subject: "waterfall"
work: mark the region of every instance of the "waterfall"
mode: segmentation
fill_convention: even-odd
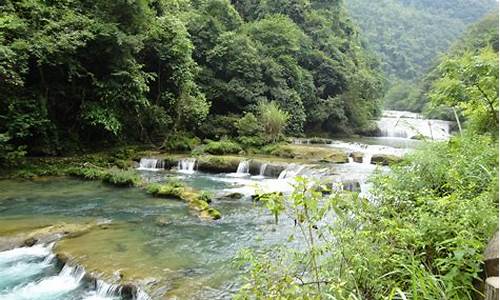
[[[238,166],[236,173],[237,174],[245,175],[249,174],[249,161],[241,161]]]
[[[227,174],[227,176],[237,178],[246,177],[250,175],[249,170],[250,164],[248,160],[243,160],[242,162],[241,160],[237,168],[236,172]]]
[[[451,122],[441,120],[425,119],[419,114],[400,111],[384,111],[383,117],[377,121],[377,125],[382,136],[386,137],[407,138],[423,137],[436,140],[445,140],[450,138],[450,126]]]
[[[283,179],[292,178],[298,175],[304,168],[302,165],[290,164],[281,172],[278,178],[279,179]]]
[[[182,173],[191,174],[192,174],[195,172],[196,160],[195,158],[190,158],[186,159],[183,159],[178,162],[177,170]]]
[[[367,152],[363,154],[362,163],[365,164],[371,164],[371,160],[373,155],[372,153]]]
[[[165,165],[164,160],[151,158],[141,158],[138,170],[156,171],[163,170]]]
[[[96,280],[96,294],[97,296],[106,297],[115,297],[121,294],[121,288],[123,288],[119,285],[114,284],[110,284],[104,281],[100,280]]]
[[[265,171],[268,165],[267,163],[262,163],[264,164],[261,164],[259,172],[259,176],[265,176]]]

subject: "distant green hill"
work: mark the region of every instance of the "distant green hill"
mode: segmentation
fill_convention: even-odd
[[[448,48],[465,30],[468,26],[495,9],[499,3],[494,0],[376,0],[369,1],[362,0],[345,0],[352,16],[362,29],[363,36],[367,39],[371,48],[379,55],[384,70],[391,80],[414,80],[423,74],[432,64],[439,53],[445,52]]]

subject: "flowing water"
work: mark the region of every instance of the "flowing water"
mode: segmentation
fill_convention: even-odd
[[[177,168],[177,171],[183,173],[188,174],[192,174],[195,172],[196,160],[195,158],[189,158],[187,159],[183,159],[179,160]]]
[[[383,136],[387,137],[414,138],[420,136],[434,140],[447,140],[450,136],[450,132],[451,122],[447,121],[439,120],[425,119],[419,114],[401,111],[384,111],[382,118],[377,121],[377,125]]]
[[[0,234],[12,234],[12,227],[4,224],[33,224],[32,228],[62,222],[86,222],[90,219],[107,220],[111,223],[105,228],[97,228],[84,235],[58,242],[54,251],[69,253],[90,272],[98,272],[109,282],[116,282],[116,270],[126,279],[137,281],[153,296],[163,293],[181,299],[228,299],[238,284],[232,279],[239,272],[231,266],[231,261],[241,247],[253,247],[263,240],[267,246],[283,241],[293,232],[292,224],[282,223],[278,232],[274,230],[273,218],[247,199],[235,200],[215,200],[213,204],[223,213],[224,219],[210,224],[190,212],[183,202],[151,197],[137,189],[117,189],[95,182],[85,182],[67,179],[54,179],[49,181],[1,181],[0,186]],[[19,251],[20,259],[13,259],[11,254],[0,254],[0,299],[84,299],[92,295],[98,297],[97,291],[85,288],[77,273],[65,269],[58,271],[53,264],[45,260],[50,252],[36,246]],[[214,190],[230,190],[242,185],[240,179],[227,177],[212,178],[208,175],[199,175],[186,180],[196,186]],[[143,176],[156,176],[156,180],[162,180],[159,172],[148,172]],[[46,290],[57,294],[45,294]],[[29,293],[40,296],[28,297]]]
[[[157,171],[163,170],[164,168],[164,161],[160,159],[148,158],[142,158],[140,161],[138,170]]]
[[[213,222],[202,221],[180,200],[154,198],[139,189],[118,189],[100,183],[60,178],[32,181],[0,180],[0,247],[3,238],[14,237],[20,233],[55,224],[99,224],[84,234],[50,244],[40,244],[27,248],[18,248],[0,252],[0,299],[25,300],[31,299],[44,300],[95,300],[120,299],[119,283],[133,282],[142,288],[138,294],[138,299],[230,299],[239,286],[238,276],[240,271],[233,267],[232,260],[239,250],[246,247],[266,247],[283,242],[294,233],[293,221],[284,218],[278,226],[274,225],[274,218],[264,209],[249,199],[256,191],[267,192],[273,191],[290,192],[295,176],[324,177],[331,181],[334,188],[360,191],[363,196],[370,197],[368,177],[376,171],[386,172],[387,168],[370,164],[371,157],[376,154],[404,155],[421,142],[410,139],[416,128],[424,137],[427,133],[436,139],[446,138],[449,133],[449,124],[432,121],[428,132],[421,132],[430,121],[421,119],[419,115],[388,112],[378,124],[387,137],[334,140],[325,145],[310,145],[317,147],[331,147],[342,149],[347,153],[363,152],[363,159],[360,164],[351,159],[349,163],[316,167],[290,163],[277,178],[265,177],[267,164],[261,164],[259,175],[250,176],[250,161],[242,160],[233,174],[207,174],[196,170],[196,159],[181,159],[175,171],[165,170],[163,160],[148,158],[141,159],[139,169],[142,177],[148,182],[162,182],[174,177],[197,189],[206,190],[214,195],[213,205],[222,213],[223,219]],[[74,258],[73,264],[61,266],[54,257],[54,253],[64,253]],[[89,284],[85,274],[99,274],[97,284]],[[223,196],[235,193],[243,194],[239,200]]]

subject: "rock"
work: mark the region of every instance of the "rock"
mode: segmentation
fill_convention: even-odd
[[[351,154],[348,156],[352,158],[354,162],[361,163],[363,162],[364,153],[360,152],[351,152],[353,153],[349,153]]]
[[[121,291],[121,297],[125,300],[129,300],[136,299],[137,292],[137,288],[135,285],[131,284],[126,284],[122,286]]]
[[[371,161],[372,164],[380,164],[385,166],[388,165],[400,162],[402,161],[402,158],[394,155],[386,154],[376,154],[372,156]]]
[[[272,193],[267,193],[255,195],[252,195],[251,197],[253,201],[259,201],[266,198],[271,197],[279,196],[283,196],[283,193],[281,192],[270,192]]]
[[[228,194],[222,196],[221,199],[236,200],[242,199],[244,196],[243,194],[235,192],[236,193],[232,193]]]
[[[285,170],[287,165],[285,164],[268,164],[264,172],[264,176],[276,178],[279,177],[280,173],[284,170]]]
[[[426,137],[423,135],[419,133],[420,134],[417,134],[411,137],[412,140],[422,140],[420,141],[426,140]]]
[[[355,180],[347,180],[342,182],[343,188],[344,190],[354,192],[359,192],[361,191],[361,187],[359,181]]]
[[[236,172],[239,164],[242,159],[243,158],[237,157],[210,156],[203,156],[198,158],[197,162],[198,170],[202,171],[218,173],[227,173]]]
[[[155,219],[155,224],[158,226],[162,227],[167,226],[173,223],[171,222],[173,221],[169,221],[166,217],[159,217]]]
[[[270,154],[281,157],[288,158],[308,160],[322,161],[332,163],[344,163],[348,162],[348,158],[346,153],[342,150],[333,148],[317,147],[312,146],[296,145],[280,145],[273,150]]]
[[[497,231],[489,242],[486,248],[484,253],[484,257],[486,277],[499,277],[499,232]]]
[[[34,245],[38,242],[38,240],[32,237],[31,237],[27,239],[23,242],[22,246],[25,247],[30,247]]]
[[[486,279],[485,286],[485,300],[498,300],[500,295],[499,294],[499,277],[489,277]]]

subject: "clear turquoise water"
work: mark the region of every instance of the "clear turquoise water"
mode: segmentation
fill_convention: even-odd
[[[108,186],[101,183],[59,178],[41,181],[0,181],[0,226],[15,228],[19,224],[30,224],[34,227],[62,222],[78,223],[92,220],[111,222],[105,229],[96,229],[83,236],[62,241],[55,247],[57,251],[67,251],[91,271],[101,271],[104,277],[113,282],[113,272],[119,270],[129,279],[141,282],[155,299],[161,295],[174,296],[180,299],[229,298],[238,286],[237,271],[231,263],[238,250],[245,247],[260,247],[281,242],[294,232],[291,222],[274,225],[272,217],[248,199],[232,200],[214,200],[213,205],[221,211],[223,218],[215,222],[202,221],[180,201],[155,198],[138,189],[121,189]],[[90,292],[80,286],[59,295],[50,295],[46,298],[22,298],[20,288],[26,286],[26,282],[38,282],[56,275],[58,271],[54,267],[41,264],[42,258],[22,259],[22,264],[36,264],[31,267],[20,264],[16,270],[0,264],[0,299],[82,299]],[[235,188],[252,180],[233,179],[222,175],[216,176],[199,174],[181,178],[194,187],[218,192],[226,188]],[[144,172],[143,175],[153,181],[161,181],[173,174],[167,173]],[[1,276],[7,272],[15,272],[13,276]]]

